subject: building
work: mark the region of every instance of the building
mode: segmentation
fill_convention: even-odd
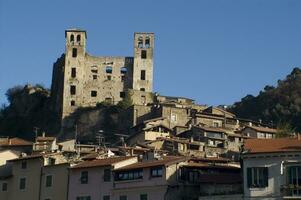
[[[244,149],[242,156],[243,161],[244,195],[246,199],[301,199],[301,140],[298,138],[282,138],[280,139],[249,139],[245,140]]]
[[[113,197],[112,190],[114,186],[113,170],[138,162],[137,157],[111,157],[113,158],[94,159],[96,160],[86,161],[82,162],[70,168],[68,196],[69,200],[90,200],[96,199],[107,200],[118,199]]]
[[[138,103],[146,101],[146,94],[153,92],[153,69],[154,33],[134,33],[134,56],[130,57],[122,57],[104,56],[102,57],[89,55],[86,51],[87,38],[87,34],[85,30],[75,29],[70,29],[65,31],[66,45],[65,53],[54,63],[51,93],[56,110],[60,115],[62,119],[68,116],[80,107],[85,107],[94,106],[98,103],[106,101],[115,104],[125,98],[128,90],[132,90],[133,93],[138,92],[138,97],[143,100],[138,101],[136,94],[133,94]]]
[[[59,146],[58,146],[56,137],[49,137],[45,136],[45,133],[42,134],[44,135],[36,137],[35,141],[33,145],[33,151],[38,152],[53,152],[59,149]]]
[[[247,126],[241,131],[243,135],[248,137],[255,138],[264,138],[268,139],[275,138],[275,134],[277,133],[277,129],[269,128],[269,127],[251,126]]]
[[[21,152],[10,150],[0,150],[0,166],[4,165],[6,164],[8,160],[10,160],[18,158],[21,154]]]
[[[0,138],[0,150],[11,150],[26,153],[31,153],[33,148],[33,143],[29,141],[27,141],[23,139],[15,137],[13,138],[6,137],[4,138]]]

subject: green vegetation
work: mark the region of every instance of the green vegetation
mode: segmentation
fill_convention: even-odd
[[[257,120],[261,119],[264,123],[279,127],[286,130],[285,132],[279,131],[279,137],[285,133],[289,129],[297,131],[301,131],[301,70],[298,68],[294,68],[292,72],[283,80],[278,81],[277,87],[270,86],[266,86],[263,91],[260,92],[258,96],[247,95],[246,97],[242,98],[240,102],[236,102],[234,105],[229,108],[229,111],[235,113],[239,117],[244,118],[248,118],[253,120]],[[283,124],[290,124],[291,128],[286,125]]]

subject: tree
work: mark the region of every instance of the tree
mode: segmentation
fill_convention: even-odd
[[[284,122],[280,122],[282,123],[279,123],[277,127],[276,138],[282,138],[289,137],[293,136],[295,131],[294,130],[290,124],[291,123]]]

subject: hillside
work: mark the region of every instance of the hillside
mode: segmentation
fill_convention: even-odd
[[[297,131],[301,131],[301,69],[295,67],[292,72],[283,80],[279,80],[276,87],[270,86],[266,86],[262,92],[261,90],[258,96],[248,95],[241,99],[241,101],[234,103],[234,105],[229,108],[229,111],[235,113],[238,117],[243,118],[247,118],[255,120],[261,119],[265,123],[270,124],[274,126],[287,126],[287,124],[290,124],[292,128]]]

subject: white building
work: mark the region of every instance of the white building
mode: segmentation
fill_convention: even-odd
[[[301,198],[301,140],[296,138],[283,138],[281,139],[249,139],[245,141],[244,150],[242,157],[243,161],[244,193],[245,199],[251,199],[255,198],[260,199],[284,199]]]

